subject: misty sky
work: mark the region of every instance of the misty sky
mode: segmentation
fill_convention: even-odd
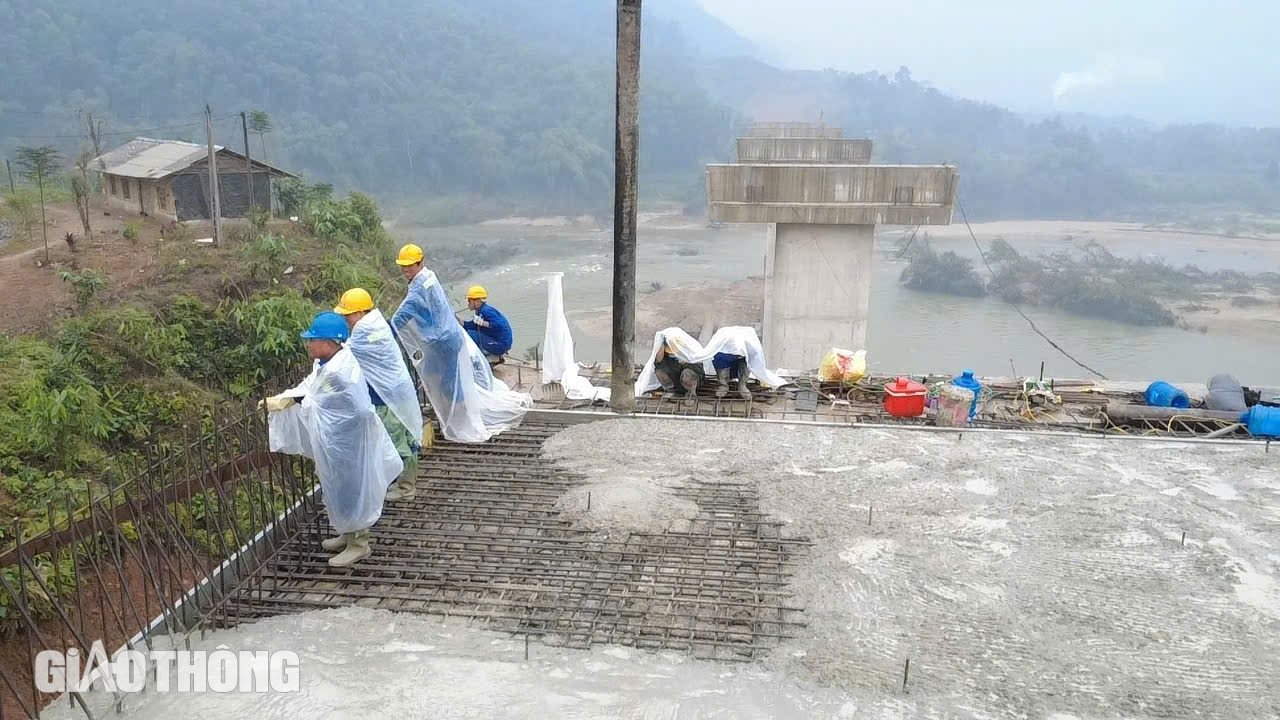
[[[857,0],[735,0],[697,0],[707,10],[762,47],[771,59],[787,67],[857,71],[876,69],[891,75],[901,65],[908,65],[916,79],[961,96],[986,100],[1024,112],[1085,112],[1112,115],[1127,114],[1158,122],[1202,122],[1280,126],[1280,0],[973,0],[899,0],[876,2]]]

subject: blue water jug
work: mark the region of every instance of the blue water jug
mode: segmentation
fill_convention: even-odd
[[[1184,391],[1164,381],[1156,381],[1149,385],[1145,392],[1145,400],[1148,406],[1157,407],[1169,407],[1181,409],[1190,408],[1189,398]]]
[[[1241,415],[1240,421],[1247,424],[1250,434],[1256,437],[1280,438],[1280,407],[1275,407],[1256,405],[1247,412]]]
[[[969,419],[971,420],[975,417],[978,399],[981,388],[981,383],[974,376],[972,370],[964,370],[961,376],[953,378],[952,384],[972,391],[974,396],[969,413]]]

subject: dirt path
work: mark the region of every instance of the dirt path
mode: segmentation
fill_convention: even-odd
[[[70,314],[73,302],[69,289],[58,277],[59,271],[92,268],[105,274],[109,284],[99,301],[108,304],[121,293],[150,281],[151,247],[159,235],[161,226],[158,221],[106,207],[102,198],[96,198],[91,204],[92,238],[85,240],[78,214],[72,202],[56,203],[46,206],[47,232],[49,243],[47,263],[42,234],[38,226],[32,230],[34,246],[0,258],[0,288],[13,289],[0,306],[0,332],[15,335],[41,333],[57,320]],[[132,245],[122,236],[125,222],[140,222],[139,241]],[[72,232],[78,240],[73,252],[63,238]]]

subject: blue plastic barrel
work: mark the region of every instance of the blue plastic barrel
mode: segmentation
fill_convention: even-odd
[[[1273,407],[1261,405],[1256,405],[1241,415],[1241,422],[1247,423],[1247,427],[1251,435],[1258,437],[1280,438],[1280,407]]]
[[[975,417],[979,394],[981,390],[981,383],[974,376],[972,370],[964,370],[961,376],[953,378],[952,384],[972,391],[974,396],[969,413],[969,417],[971,420]]]
[[[1149,385],[1145,392],[1145,399],[1148,406],[1157,407],[1169,407],[1183,409],[1190,407],[1189,399],[1184,391],[1164,381],[1156,381]]]

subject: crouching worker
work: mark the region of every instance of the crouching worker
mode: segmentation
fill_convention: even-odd
[[[725,398],[729,393],[731,379],[737,379],[737,393],[744,399],[751,399],[752,395],[748,387],[748,380],[750,376],[746,357],[722,352],[714,355],[712,359],[713,368],[716,372],[717,381],[716,398]]]
[[[334,311],[344,317],[350,332],[346,347],[355,358],[367,385],[370,401],[393,443],[404,466],[403,471],[387,492],[387,501],[396,501],[410,498],[415,494],[419,453],[424,430],[423,418],[416,391],[399,346],[388,323],[374,304],[370,294],[362,288],[353,288],[344,293]]]
[[[330,567],[347,567],[370,555],[369,530],[381,516],[387,488],[403,470],[403,465],[370,400],[368,387],[355,357],[341,344],[350,335],[345,320],[334,312],[319,313],[308,329],[301,335],[314,362],[312,372],[297,387],[261,402],[269,412],[269,438],[271,451],[305,456],[313,460],[328,517],[338,536],[321,543],[326,551],[339,553],[328,560]]]
[[[750,377],[754,375],[762,387],[776,389],[789,383],[766,367],[763,347],[753,327],[731,326],[718,329],[700,351],[690,355],[687,360],[694,363],[710,361],[716,373],[718,386],[716,392],[717,397],[726,397],[730,391],[730,378],[737,378],[739,396],[750,400],[752,396],[747,384]]]
[[[509,323],[501,312],[487,304],[487,291],[480,285],[470,287],[466,296],[468,306],[474,313],[473,319],[463,323],[463,327],[474,342],[491,361],[500,361],[503,355],[510,351],[513,343],[513,334]]]
[[[635,388],[636,398],[661,386],[666,397],[676,400],[677,384],[684,389],[686,402],[695,401],[698,387],[704,375],[703,363],[692,358],[702,352],[702,346],[693,338],[679,328],[671,327],[658,332],[655,336],[654,349],[641,372]]]

